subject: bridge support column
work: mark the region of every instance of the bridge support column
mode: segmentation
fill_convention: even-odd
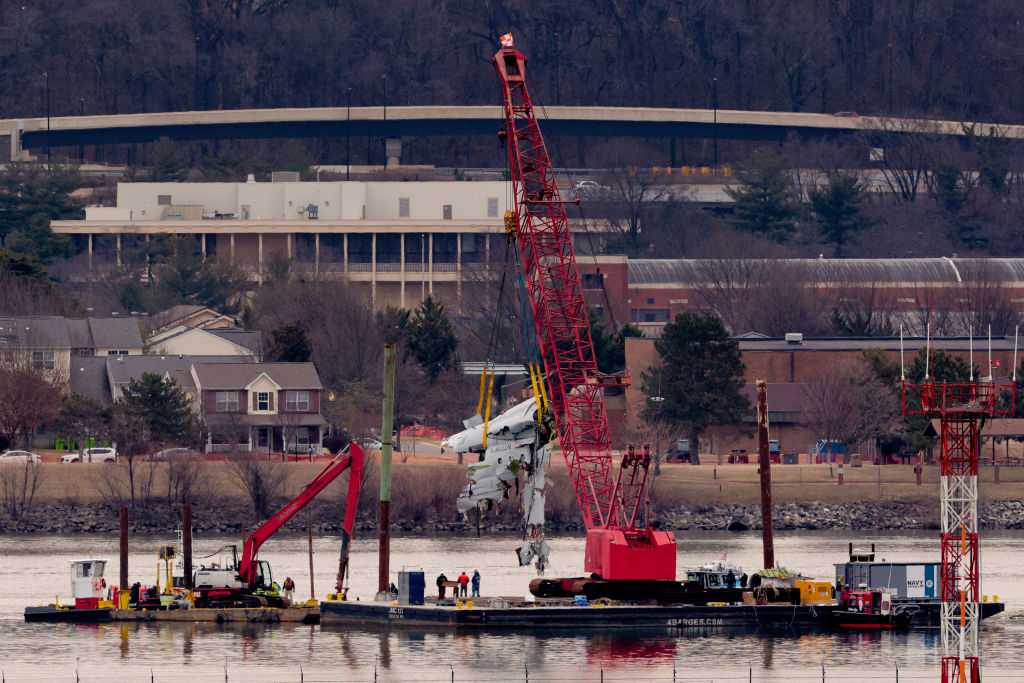
[[[400,237],[400,308],[405,309],[406,307],[406,282],[407,278],[406,273],[405,242],[405,234],[401,232]]]
[[[385,142],[386,164],[386,168],[395,168],[401,165],[401,160],[402,142],[401,138],[387,138]]]
[[[87,237],[87,246],[88,264],[88,268],[91,272],[93,269],[93,263],[94,247],[93,234],[89,233]]]
[[[371,305],[374,309],[376,306],[376,289],[377,279],[376,275],[377,259],[377,233],[373,233],[371,240]]]

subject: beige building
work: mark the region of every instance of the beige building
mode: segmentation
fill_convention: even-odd
[[[74,264],[83,273],[100,273],[125,263],[128,253],[156,235],[183,235],[193,238],[197,254],[236,265],[260,282],[277,259],[288,259],[294,272],[320,276],[343,275],[378,306],[414,307],[428,293],[454,307],[462,301],[464,287],[471,287],[489,263],[505,263],[504,212],[509,208],[510,184],[503,181],[359,182],[249,182],[236,183],[119,183],[115,207],[87,207],[85,220],[52,222],[53,231],[72,236],[78,252]]]

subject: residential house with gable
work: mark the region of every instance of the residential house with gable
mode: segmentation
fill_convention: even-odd
[[[313,363],[196,363],[191,366],[191,376],[199,403],[198,412],[208,428],[207,452],[236,451],[306,453],[311,445],[318,453],[327,423],[321,413],[322,384]]]

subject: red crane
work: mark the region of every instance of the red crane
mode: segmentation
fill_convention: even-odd
[[[526,83],[524,54],[514,47],[511,34],[506,34],[493,62],[502,85],[505,125],[499,134],[505,141],[514,199],[512,210],[506,214],[506,228],[514,237],[536,329],[556,431],[587,531],[585,569],[596,578],[612,581],[675,581],[675,539],[671,533],[647,528],[643,513],[650,457],[649,450],[628,452],[614,475],[608,419],[604,403],[604,387],[622,385],[622,378],[599,373],[590,332],[589,315],[575,258],[569,222]]]
[[[241,558],[235,571],[200,568],[197,572],[195,582],[196,605],[248,605],[277,604],[281,599],[274,597],[273,582],[268,563],[256,559],[261,546],[295,515],[313,500],[345,470],[349,470],[349,477],[336,588],[339,594],[343,593],[343,582],[347,571],[350,547],[361,486],[364,466],[364,453],[357,443],[351,442],[346,452],[340,452],[290,501],[245,539]]]

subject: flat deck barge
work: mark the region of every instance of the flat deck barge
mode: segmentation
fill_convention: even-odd
[[[393,605],[381,602],[351,602],[327,601],[320,604],[321,624],[410,627],[437,627],[449,629],[495,628],[518,629],[611,629],[653,627],[692,628],[789,628],[812,629],[823,628],[832,606],[770,605],[688,606],[627,605],[482,607],[466,608],[432,605]]]
[[[316,624],[321,620],[319,607],[257,608],[225,608],[221,609],[203,608],[161,610],[107,609],[74,609],[46,606],[42,607],[26,607],[24,617],[26,622],[75,623],[138,622],[168,622],[191,623],[205,622],[220,623],[293,623]]]
[[[786,629],[804,630],[827,629],[829,616],[836,606],[830,605],[791,605],[787,604],[704,606],[673,605],[669,606],[619,604],[607,606],[595,605],[585,606],[557,605],[459,607],[433,604],[417,605],[397,605],[381,602],[361,602],[325,601],[320,604],[320,620],[323,625],[352,625],[401,628],[410,627],[455,630],[487,628],[503,629],[611,629],[656,627],[661,628],[773,630]],[[912,627],[928,628],[938,626],[939,602],[918,604],[911,621]],[[989,602],[981,604],[983,620],[1005,610],[1005,604]]]

